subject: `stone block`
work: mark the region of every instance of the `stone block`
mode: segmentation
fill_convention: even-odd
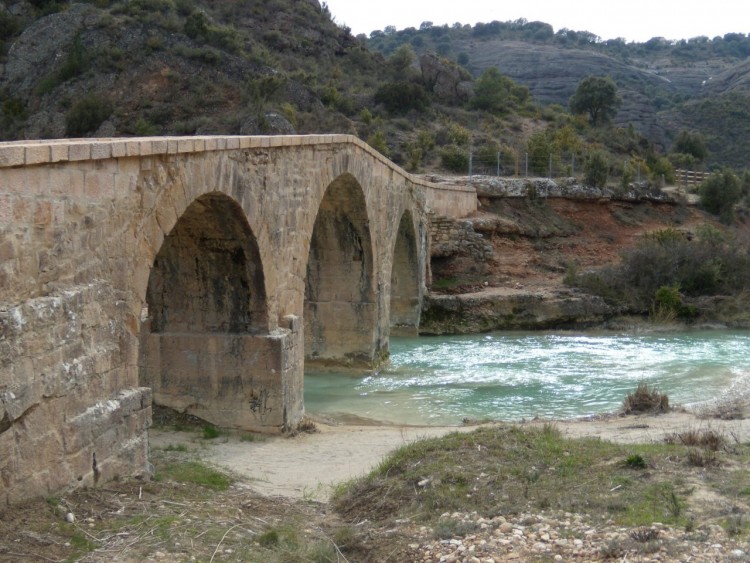
[[[143,141],[139,141],[139,152],[141,156],[149,156],[155,153],[153,151],[152,141],[148,140]]]
[[[168,150],[168,142],[164,139],[155,138],[151,143],[152,147],[151,146],[152,154],[157,155],[162,155],[167,154]]]
[[[128,157],[136,157],[141,155],[141,143],[136,140],[130,140],[126,142],[126,149]]]
[[[21,166],[25,164],[25,147],[22,145],[7,144],[0,147],[0,167],[6,167]]]
[[[50,148],[48,145],[28,145],[25,149],[25,162],[26,166],[50,162],[51,157]]]
[[[114,174],[105,172],[86,172],[84,180],[84,191],[87,198],[95,200],[102,199],[111,199],[114,195]]]
[[[71,161],[91,160],[91,144],[87,142],[74,142],[69,145],[68,150],[68,159]]]
[[[64,162],[69,160],[69,143],[55,143],[50,146],[50,163]]]
[[[122,158],[128,156],[128,141],[116,141],[111,143],[111,154],[113,158]]]
[[[91,150],[91,158],[97,160],[108,159],[113,156],[113,143],[109,142],[97,142],[92,145]]]
[[[189,153],[194,152],[194,141],[191,139],[177,139],[177,153]]]

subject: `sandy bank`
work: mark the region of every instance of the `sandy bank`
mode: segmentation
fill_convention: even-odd
[[[456,431],[469,432],[473,426],[445,427],[393,426],[317,423],[316,433],[303,433],[293,437],[272,437],[250,442],[234,437],[224,437],[210,441],[202,440],[189,433],[158,430],[151,430],[151,447],[164,447],[169,444],[184,443],[198,451],[205,460],[237,474],[250,482],[249,486],[262,494],[325,501],[337,483],[365,474],[378,464],[387,454],[403,445],[421,438],[437,436]],[[646,443],[663,441],[666,436],[678,431],[709,428],[743,442],[750,441],[750,399],[750,376],[740,380],[721,397],[709,402],[685,407],[665,414],[631,416],[603,415],[586,419],[553,422],[566,437],[595,437],[620,443]],[[724,419],[706,417],[717,412],[731,413],[738,418]],[[520,424],[530,426],[545,424],[540,419]]]

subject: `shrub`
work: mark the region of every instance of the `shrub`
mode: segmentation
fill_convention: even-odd
[[[470,131],[464,127],[456,123],[451,122],[445,126],[440,128],[437,133],[435,139],[435,143],[441,146],[448,145],[467,146],[470,139]]]
[[[17,18],[5,11],[0,11],[0,42],[11,38],[17,33],[20,27]]]
[[[71,136],[84,135],[94,131],[112,114],[113,108],[112,102],[106,98],[94,94],[90,94],[75,102],[66,115],[66,135]]]
[[[412,172],[416,172],[419,168],[422,162],[423,154],[422,148],[416,143],[406,143],[404,146],[404,151],[407,158],[407,169]]]
[[[469,159],[468,152],[465,150],[455,145],[450,145],[440,150],[441,166],[448,171],[459,173],[468,173]]]
[[[602,151],[592,151],[586,160],[584,166],[584,181],[587,185],[595,187],[604,187],[607,182],[609,170],[609,164],[607,155]]]
[[[397,83],[388,83],[381,86],[376,92],[374,98],[375,102],[383,105],[388,112],[395,115],[402,115],[408,113],[410,110],[423,111],[431,104],[427,93],[421,85],[407,82],[399,82]]]
[[[655,388],[650,388],[647,383],[641,381],[633,393],[629,393],[623,401],[623,412],[626,414],[650,412],[669,412],[669,402],[667,394],[662,394]]]
[[[656,292],[651,313],[653,317],[660,321],[669,321],[674,319],[675,317],[680,316],[683,310],[683,304],[679,289],[679,284],[661,286]]]
[[[733,218],[733,211],[734,205],[742,198],[742,186],[739,178],[732,172],[727,169],[721,172],[712,174],[708,179],[704,181],[700,188],[701,206],[709,212],[720,216],[723,221],[729,223]]]
[[[675,182],[675,175],[674,168],[668,158],[664,157],[657,158],[654,158],[646,163],[650,171],[652,180],[659,182],[663,181],[666,184],[671,184]]]
[[[665,438],[666,442],[672,444],[679,444],[694,447],[699,447],[709,451],[715,452],[724,449],[727,444],[727,440],[724,435],[710,428],[704,429],[690,429],[680,432],[676,432],[669,435]]]
[[[379,130],[374,133],[367,139],[367,143],[374,149],[382,154],[387,157],[391,153],[384,134],[382,130]]]
[[[158,134],[158,130],[154,125],[144,118],[140,117],[135,123],[133,129],[133,133],[137,136],[153,136]]]
[[[626,459],[624,463],[626,467],[633,469],[645,469],[647,466],[646,462],[643,457],[639,454],[630,454]]]

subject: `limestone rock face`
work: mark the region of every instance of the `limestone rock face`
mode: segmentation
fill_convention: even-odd
[[[509,290],[504,292],[457,295],[431,295],[426,298],[419,332],[426,335],[482,333],[497,330],[521,330],[559,328],[581,328],[602,323],[616,313],[600,297],[564,292],[548,295]]]
[[[25,96],[32,90],[40,76],[46,76],[62,66],[78,32],[81,28],[86,17],[92,10],[88,4],[72,4],[70,9],[41,18],[26,29],[10,48],[5,69],[4,84],[13,85],[14,96]]]
[[[473,91],[473,87],[468,73],[450,61],[445,60],[432,53],[428,53],[421,56],[419,60],[422,72],[423,80],[428,90],[433,92],[438,99],[445,102],[464,102],[469,99]]]

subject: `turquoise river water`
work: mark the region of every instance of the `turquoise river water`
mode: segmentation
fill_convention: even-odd
[[[440,337],[392,338],[390,364],[374,374],[356,375],[307,371],[305,378],[305,407],[309,413],[354,419],[359,418],[401,424],[454,425],[467,419],[521,420],[538,416],[548,418],[569,418],[614,411],[620,407],[624,397],[643,380],[669,395],[671,404],[686,404],[714,399],[738,382],[750,377],[750,331],[697,331],[693,332],[639,334],[539,332],[529,333],[495,333],[479,335]]]

